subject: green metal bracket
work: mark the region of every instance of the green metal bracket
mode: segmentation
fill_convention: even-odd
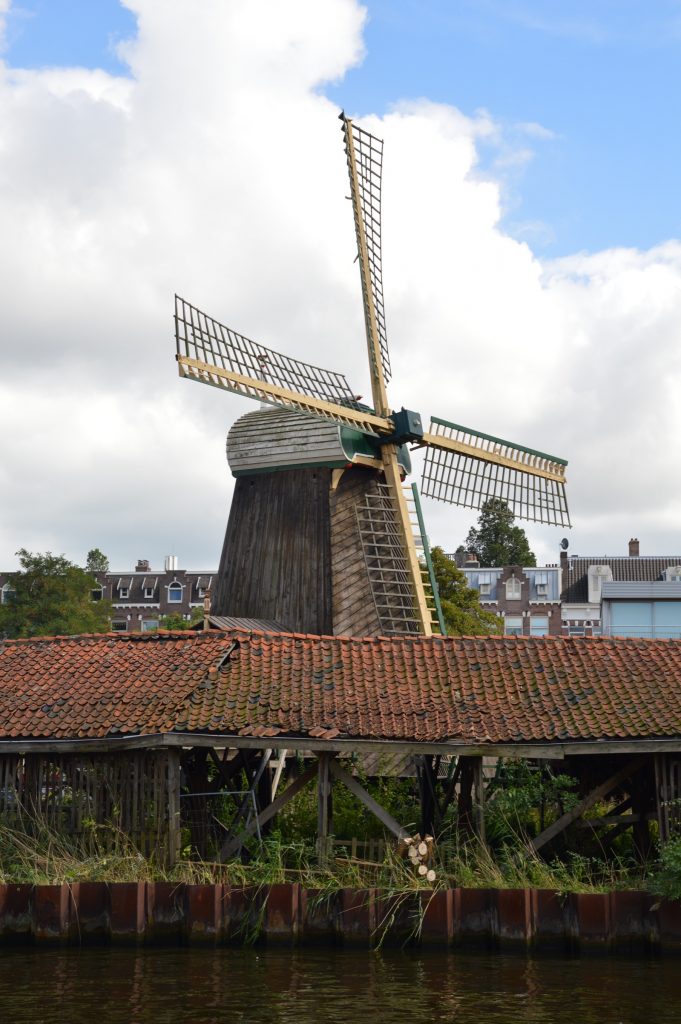
[[[419,528],[422,540],[423,550],[431,586],[440,629],[442,635],[446,636],[447,632],[439,596],[439,590],[435,576],[433,564],[423,516],[418,488],[415,482],[411,486],[413,495]]]

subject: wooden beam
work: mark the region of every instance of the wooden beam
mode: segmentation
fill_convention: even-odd
[[[483,757],[476,757],[473,761],[473,786],[474,794],[473,811],[475,834],[482,845],[486,844],[485,815],[485,793],[484,784],[483,761]]]
[[[377,415],[317,398],[216,366],[190,357],[176,355],[180,375],[230,391],[234,393],[305,413],[358,429],[362,432],[378,436],[390,434],[395,430],[392,421],[385,416]]]
[[[294,780],[276,799],[255,818],[245,825],[240,836],[230,838],[224,842],[219,854],[219,860],[224,861],[241,847],[246,836],[252,835],[272,818],[295,796],[303,789],[305,785],[317,775],[319,764],[315,763]]]
[[[441,435],[424,431],[423,438],[417,442],[417,447],[426,446],[469,457],[485,462],[494,464],[560,483],[566,483],[565,473],[557,465],[555,470],[546,469],[518,459],[516,460],[500,454]]]
[[[318,755],[318,784],[317,788],[318,808],[317,833],[317,851],[320,864],[326,864],[329,856],[329,836],[332,830],[332,784],[330,774],[330,763],[333,755],[325,752]]]
[[[400,825],[361,785],[353,776],[340,766],[337,760],[333,759],[329,763],[329,768],[332,775],[354,794],[389,831],[399,839],[408,838],[409,832]]]
[[[591,807],[610,792],[618,785],[650,762],[649,758],[643,758],[630,761],[593,790],[571,810],[563,815],[530,842],[531,850],[537,851],[580,817]]]
[[[272,746],[274,741],[292,751],[324,750],[340,753],[432,754],[561,760],[568,756],[663,753],[681,754],[681,736],[662,740],[628,739],[582,742],[473,743],[450,740],[428,742],[376,739],[360,737],[338,738],[326,742],[309,736],[282,734],[275,737],[248,737],[227,733],[221,734],[181,732],[169,732],[160,734],[141,734],[119,737],[104,737],[93,739],[22,739],[0,740],[0,752],[18,755],[28,753],[85,753],[140,749],[145,750],[162,747],[207,747],[260,750]]]
[[[168,814],[168,863],[170,867],[174,866],[180,858],[181,850],[180,792],[180,751],[176,749],[168,749],[166,756],[167,760]],[[164,756],[158,753],[157,757]]]

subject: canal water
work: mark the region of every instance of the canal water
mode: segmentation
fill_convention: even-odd
[[[330,950],[185,949],[133,951],[116,949],[54,950],[13,950],[0,949],[0,1021],[4,1024],[166,1024],[216,1024],[222,1022],[245,1024],[417,1024],[433,1022],[472,1024],[677,1024],[681,1019],[681,963],[677,960],[634,960],[607,958],[559,959],[444,953],[357,952]]]

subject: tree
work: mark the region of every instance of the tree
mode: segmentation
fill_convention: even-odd
[[[514,525],[514,515],[504,500],[492,498],[483,505],[479,515],[477,528],[471,528],[465,542],[465,551],[474,552],[481,565],[487,567],[500,567],[509,565],[536,566],[536,558],[530,547],[524,530]]]
[[[88,552],[85,569],[89,574],[107,573],[110,567],[109,560],[100,549],[94,548]]]
[[[185,619],[183,615],[179,613],[172,613],[161,617],[158,628],[165,630],[187,630],[191,628],[203,619],[204,613],[202,607],[195,607],[191,609],[190,619]]]
[[[0,633],[12,638],[21,638],[45,635],[72,635],[82,633],[101,633],[110,630],[111,604],[104,600],[93,601],[93,589],[97,583],[90,573],[65,559],[50,552],[42,554],[21,549],[17,552],[22,569],[9,575],[8,581],[12,590],[10,598],[0,606]]]
[[[454,562],[446,556],[442,548],[436,545],[431,552],[431,557],[448,635],[488,635],[502,632],[502,621],[498,616],[481,608],[477,591],[468,586],[465,574],[459,570]]]

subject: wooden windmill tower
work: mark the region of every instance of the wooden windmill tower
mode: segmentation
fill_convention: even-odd
[[[416,488],[405,494],[402,477],[409,471],[408,446],[426,449],[422,488],[426,497],[478,509],[491,497],[503,498],[517,517],[551,525],[570,526],[564,486],[566,461],[433,417],[426,431],[418,412],[391,409],[386,390],[391,374],[382,287],[381,248],[381,194],[382,142],[341,114],[358,248],[373,407],[362,406],[344,376],[277,353],[233,331],[176,296],[175,327],[179,375],[266,403],[267,407],[239,418],[228,434],[227,453],[236,484],[213,601],[213,614],[276,619],[295,631],[334,634],[429,634],[442,630]]]

